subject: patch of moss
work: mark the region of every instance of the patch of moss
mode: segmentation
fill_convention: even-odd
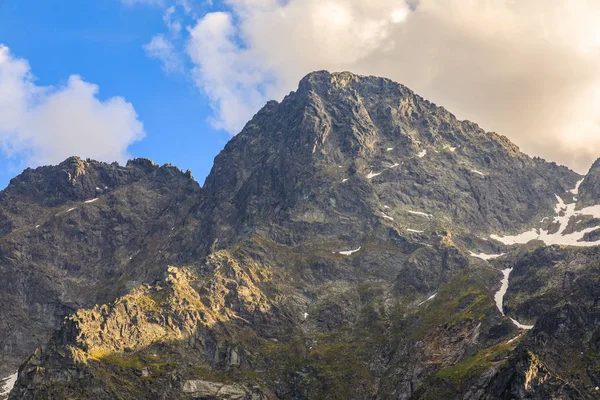
[[[138,354],[107,354],[100,358],[101,363],[110,364],[126,369],[139,369],[144,367],[148,365],[148,361]]]
[[[369,330],[351,331],[339,331],[323,334],[318,334],[312,337],[311,344],[307,347],[300,337],[296,338],[287,343],[264,341],[261,353],[266,357],[268,365],[272,366],[267,372],[267,378],[272,381],[284,379],[288,381],[296,381],[295,385],[301,388],[306,394],[308,399],[337,399],[362,398],[372,394],[372,390],[376,385],[375,374],[368,368],[373,357],[374,349],[378,347],[374,342],[381,343],[382,339],[377,327],[373,333]]]
[[[469,380],[470,378],[478,376],[493,366],[499,363],[504,363],[509,353],[513,351],[517,345],[519,341],[514,341],[510,343],[503,342],[488,348],[482,349],[472,356],[454,365],[441,369],[432,376],[441,379],[455,387],[459,392]]]
[[[440,289],[439,293],[431,301],[420,306],[415,311],[415,317],[419,320],[410,334],[410,338],[418,339],[439,326],[445,324],[452,326],[464,320],[481,321],[494,309],[495,303],[491,293],[482,280],[469,270],[456,276]]]

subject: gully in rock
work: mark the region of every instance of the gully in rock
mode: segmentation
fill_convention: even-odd
[[[501,286],[499,290],[495,294],[494,298],[495,298],[496,305],[500,312],[505,315],[503,307],[503,301],[505,295],[508,290],[510,273],[512,272],[513,268],[507,268],[502,271],[503,277],[501,282]],[[525,325],[520,323],[514,319],[510,318],[511,321],[519,328],[528,330],[533,328],[533,325]]]

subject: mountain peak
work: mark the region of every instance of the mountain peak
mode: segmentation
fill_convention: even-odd
[[[377,93],[387,96],[392,95],[399,98],[416,96],[413,92],[405,86],[386,78],[374,76],[361,75],[346,71],[338,72],[331,72],[324,70],[308,73],[299,83],[297,93],[304,93],[313,92],[326,97],[340,95],[349,96],[349,99],[353,100],[357,97]],[[419,97],[419,98],[429,105],[429,102]]]
[[[348,71],[332,72],[325,70],[320,70],[309,73],[300,80],[298,88],[326,86],[331,86],[337,88],[342,88],[347,87],[354,83],[368,81],[400,87],[407,88],[404,86],[387,78],[370,75],[361,75]]]
[[[473,122],[457,120],[454,115],[417,95],[404,86],[388,79],[342,72],[316,71],[303,78],[297,91],[287,95],[281,103],[268,103],[225,148],[217,157],[205,185],[210,200],[203,212],[215,221],[204,225],[215,230],[211,233],[204,232],[204,237],[212,237],[222,246],[248,236],[258,228],[285,218],[286,232],[298,232],[300,228],[287,226],[293,223],[330,224],[343,213],[349,220],[359,215],[374,215],[396,221],[406,218],[406,212],[415,210],[428,215],[443,214],[457,226],[496,231],[514,230],[555,207],[554,195],[574,186],[577,176],[566,168],[556,168],[550,163],[529,158],[505,137],[484,131]],[[341,223],[330,232],[360,235],[363,227]],[[532,194],[529,181],[545,180],[544,188]],[[519,198],[528,198],[532,206],[521,207]],[[343,212],[330,204],[345,204]],[[419,220],[416,231],[427,226]],[[384,213],[382,204],[390,208]]]
[[[348,71],[338,72],[331,72],[324,70],[308,73],[299,83],[299,89],[311,88],[312,89],[327,86],[327,87],[342,88],[346,87],[351,84],[367,78],[366,76],[358,75]],[[368,77],[372,79],[386,79],[384,78]]]

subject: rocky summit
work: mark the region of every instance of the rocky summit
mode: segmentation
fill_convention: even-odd
[[[0,398],[14,399],[598,399],[600,388],[600,160],[585,177],[551,162],[525,155],[504,136],[482,130],[388,79],[322,71],[309,74],[282,102],[269,101],[221,151],[202,188],[188,172],[142,159],[131,160],[124,166],[71,158],[58,165],[29,169],[13,179],[0,196]]]

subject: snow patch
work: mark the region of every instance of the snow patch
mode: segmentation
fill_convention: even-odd
[[[484,260],[488,260],[497,258],[505,254],[506,253],[494,254],[490,254],[480,253],[476,254],[470,251],[469,252],[472,257],[474,257],[479,258]]]
[[[514,319],[512,318],[509,319],[513,322],[514,326],[515,325],[519,328],[527,330],[533,329],[532,328],[535,326],[531,325],[525,325],[520,323]]]
[[[36,229],[40,227],[39,223],[38,225],[35,226]]]
[[[420,230],[418,230],[407,228],[406,231],[414,233],[424,233],[424,231]]]
[[[417,157],[422,158],[426,155],[427,151],[425,150],[423,150],[417,154]]]
[[[512,268],[509,268],[502,270],[503,278],[501,282],[501,288],[496,292],[494,297],[497,307],[503,316],[505,314],[503,308],[503,298],[506,293],[508,289],[509,280],[509,276],[512,271]]]
[[[555,223],[560,224],[557,232],[550,234],[548,230],[540,229],[534,229],[515,235],[501,236],[493,234],[489,237],[508,245],[519,244],[523,244],[533,240],[541,240],[547,245],[567,245],[583,247],[589,247],[599,245],[600,241],[591,242],[581,241],[585,234],[598,229],[598,227],[592,227],[566,234],[564,233],[571,219],[577,217],[588,215],[594,218],[600,218],[600,205],[596,205],[584,208],[580,210],[575,211],[576,203],[565,204],[563,200],[559,196],[555,196],[557,201],[555,208],[556,216],[551,217]]]
[[[306,320],[309,314],[305,312],[304,314],[303,312],[303,319]]]
[[[76,207],[73,207],[71,208],[66,211],[67,213],[72,211],[76,209]]]
[[[509,278],[511,271],[512,273],[513,268],[509,268],[502,270],[503,276],[501,283],[501,288],[496,292],[494,297],[497,307],[503,316],[505,314],[503,308],[503,299],[508,289],[509,283]],[[534,325],[525,325],[520,323],[511,317],[510,319],[518,328],[525,329],[532,329]]]
[[[590,216],[594,218],[600,218],[600,205],[596,205],[576,210],[576,203],[565,204],[564,200],[559,196],[555,194],[555,198],[557,202],[554,209],[556,215],[552,217],[545,217],[541,222],[548,218],[552,219],[554,223],[558,223],[559,226],[556,232],[551,234],[548,230],[534,228],[529,231],[523,232],[517,235],[502,236],[496,235],[490,235],[490,238],[501,242],[508,245],[528,243],[531,240],[541,240],[547,245],[567,245],[583,247],[588,247],[600,245],[600,241],[591,242],[583,241],[582,240],[586,234],[599,228],[597,227],[591,227],[570,233],[566,234],[565,231],[573,218],[578,218],[582,216]],[[576,194],[583,179],[578,181],[576,187],[568,192]]]
[[[383,218],[384,218],[388,219],[392,221],[395,220],[391,217],[382,212],[381,213]]]
[[[395,148],[392,147],[390,147],[385,150],[387,151],[391,151]]]
[[[507,341],[507,344],[511,343],[520,337],[523,334],[520,334],[515,337]]]
[[[411,214],[420,216],[428,218],[431,218],[432,216],[431,214],[423,213],[425,212],[411,211],[407,211]]]
[[[2,379],[0,379],[0,395],[4,396],[8,396],[13,388],[17,380],[18,374],[18,372],[15,372],[15,373],[9,376]]]
[[[383,206],[385,209],[389,209],[390,207],[386,205],[384,205]]]
[[[83,202],[87,204],[92,203],[98,200],[98,198],[93,198],[95,199],[91,199]]]
[[[471,169],[471,172],[477,174],[481,176],[485,176],[485,174],[477,170],[473,169],[472,171]]]
[[[367,176],[367,179],[371,179],[377,176],[382,174],[382,172],[376,173],[375,174],[372,170]]]
[[[448,151],[454,152],[456,151],[456,147],[452,147],[448,145],[447,145],[443,148],[448,150],[450,150]]]
[[[342,180],[342,183],[344,183],[348,181],[349,179],[350,178],[346,178]]]
[[[438,293],[434,293],[434,294],[428,297],[427,299],[417,305],[419,306],[435,298],[437,294]]]
[[[373,172],[372,170],[369,172],[370,173],[366,175],[367,179],[371,179],[382,174],[382,173],[386,171],[384,170],[380,172]],[[389,166],[385,167],[385,169],[390,169],[398,167],[398,166],[402,164],[396,163],[393,164]]]
[[[583,178],[577,182],[575,188],[570,190],[569,192],[575,195],[577,195],[579,191],[579,188],[581,184],[584,180],[586,178]]]
[[[555,197],[557,201],[557,203],[555,207],[555,213],[558,214],[562,212],[567,210],[566,204],[565,204],[563,199],[559,196],[555,194]]]
[[[358,249],[353,250],[341,251],[337,253],[348,256],[361,250],[361,247],[356,248]]]

